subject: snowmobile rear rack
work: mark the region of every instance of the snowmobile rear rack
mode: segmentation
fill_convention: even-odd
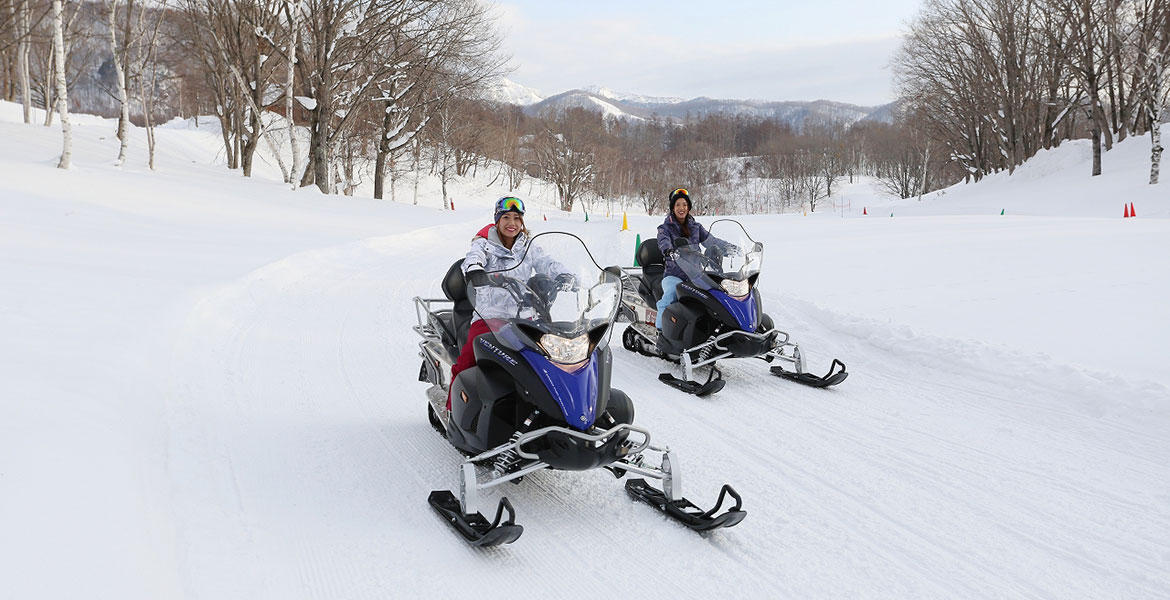
[[[773,366],[770,370],[773,375],[812,387],[819,388],[825,388],[839,384],[847,378],[848,374],[844,363],[837,359],[834,359],[829,371],[825,376],[818,376],[805,372],[790,372],[779,366]]]
[[[463,512],[458,501],[452,492],[445,490],[439,490],[431,492],[428,500],[432,507],[470,544],[477,547],[489,547],[514,542],[523,532],[523,527],[515,522],[515,512],[509,500],[505,497],[500,499],[494,520],[489,523],[480,513],[468,514]],[[501,521],[505,510],[508,515],[507,520]]]
[[[631,479],[626,482],[625,489],[631,497],[649,504],[670,518],[695,531],[704,531],[733,526],[741,522],[746,516],[746,511],[742,510],[742,499],[730,485],[725,484],[721,490],[715,506],[708,511],[704,511],[686,499],[671,500],[662,492],[652,487],[643,479]],[[736,503],[725,512],[715,515],[724,506],[725,498],[730,495]]]

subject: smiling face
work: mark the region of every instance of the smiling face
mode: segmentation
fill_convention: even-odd
[[[677,221],[680,223],[684,222],[689,212],[687,201],[683,198],[679,198],[675,200],[672,211]]]
[[[497,229],[502,241],[509,247],[522,230],[524,225],[522,216],[515,212],[509,211],[501,215],[500,219],[497,223]]]

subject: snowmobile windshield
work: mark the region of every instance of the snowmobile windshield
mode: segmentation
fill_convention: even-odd
[[[707,228],[710,235],[698,245],[683,245],[676,247],[676,262],[691,281],[710,289],[721,288],[734,297],[745,296],[761,269],[763,252],[763,245],[751,238],[741,224],[734,220],[722,219],[714,222]]]
[[[597,347],[607,344],[621,296],[620,270],[614,267],[607,270],[598,265],[582,240],[572,234],[550,231],[531,238],[518,264],[508,269],[487,272],[485,281],[468,282],[468,295],[478,317],[484,320],[501,344],[518,351],[528,348],[541,353],[560,365],[584,364]]]

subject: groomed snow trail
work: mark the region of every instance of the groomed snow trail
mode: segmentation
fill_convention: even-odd
[[[1165,389],[1096,378],[1083,372],[965,342],[929,338],[890,325],[842,317],[771,292],[768,273],[762,281],[766,309],[805,349],[814,372],[837,356],[849,364],[850,378],[836,389],[813,390],[774,378],[759,360],[726,363],[727,388],[711,398],[688,397],[655,381],[668,364],[622,350],[619,331],[614,333],[615,383],[634,399],[638,422],[681,454],[685,494],[698,504],[709,505],[724,482],[742,493],[749,516],[740,526],[701,537],[626,498],[621,482],[605,472],[538,474],[505,489],[526,531],[516,544],[486,551],[470,549],[428,508],[427,492],[452,486],[460,456],[427,425],[411,297],[441,297],[438,278],[465,249],[468,225],[450,225],[290,256],[209,293],[193,311],[174,353],[174,391],[168,399],[170,459],[187,595],[208,598],[379,598],[396,589],[439,598],[457,595],[571,597],[606,588],[650,598],[735,595],[931,597],[1158,597],[1170,588],[1170,527],[1165,410],[1153,410]],[[590,242],[605,247],[611,235]]]

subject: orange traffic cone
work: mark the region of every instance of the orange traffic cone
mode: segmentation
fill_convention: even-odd
[[[1132,217],[1136,217],[1136,209],[1135,211],[1132,201],[1129,206],[1129,210],[1131,218]]]
[[[1130,211],[1129,205],[1127,204],[1125,205],[1124,206],[1124,214],[1123,218],[1128,218],[1131,216]]]

